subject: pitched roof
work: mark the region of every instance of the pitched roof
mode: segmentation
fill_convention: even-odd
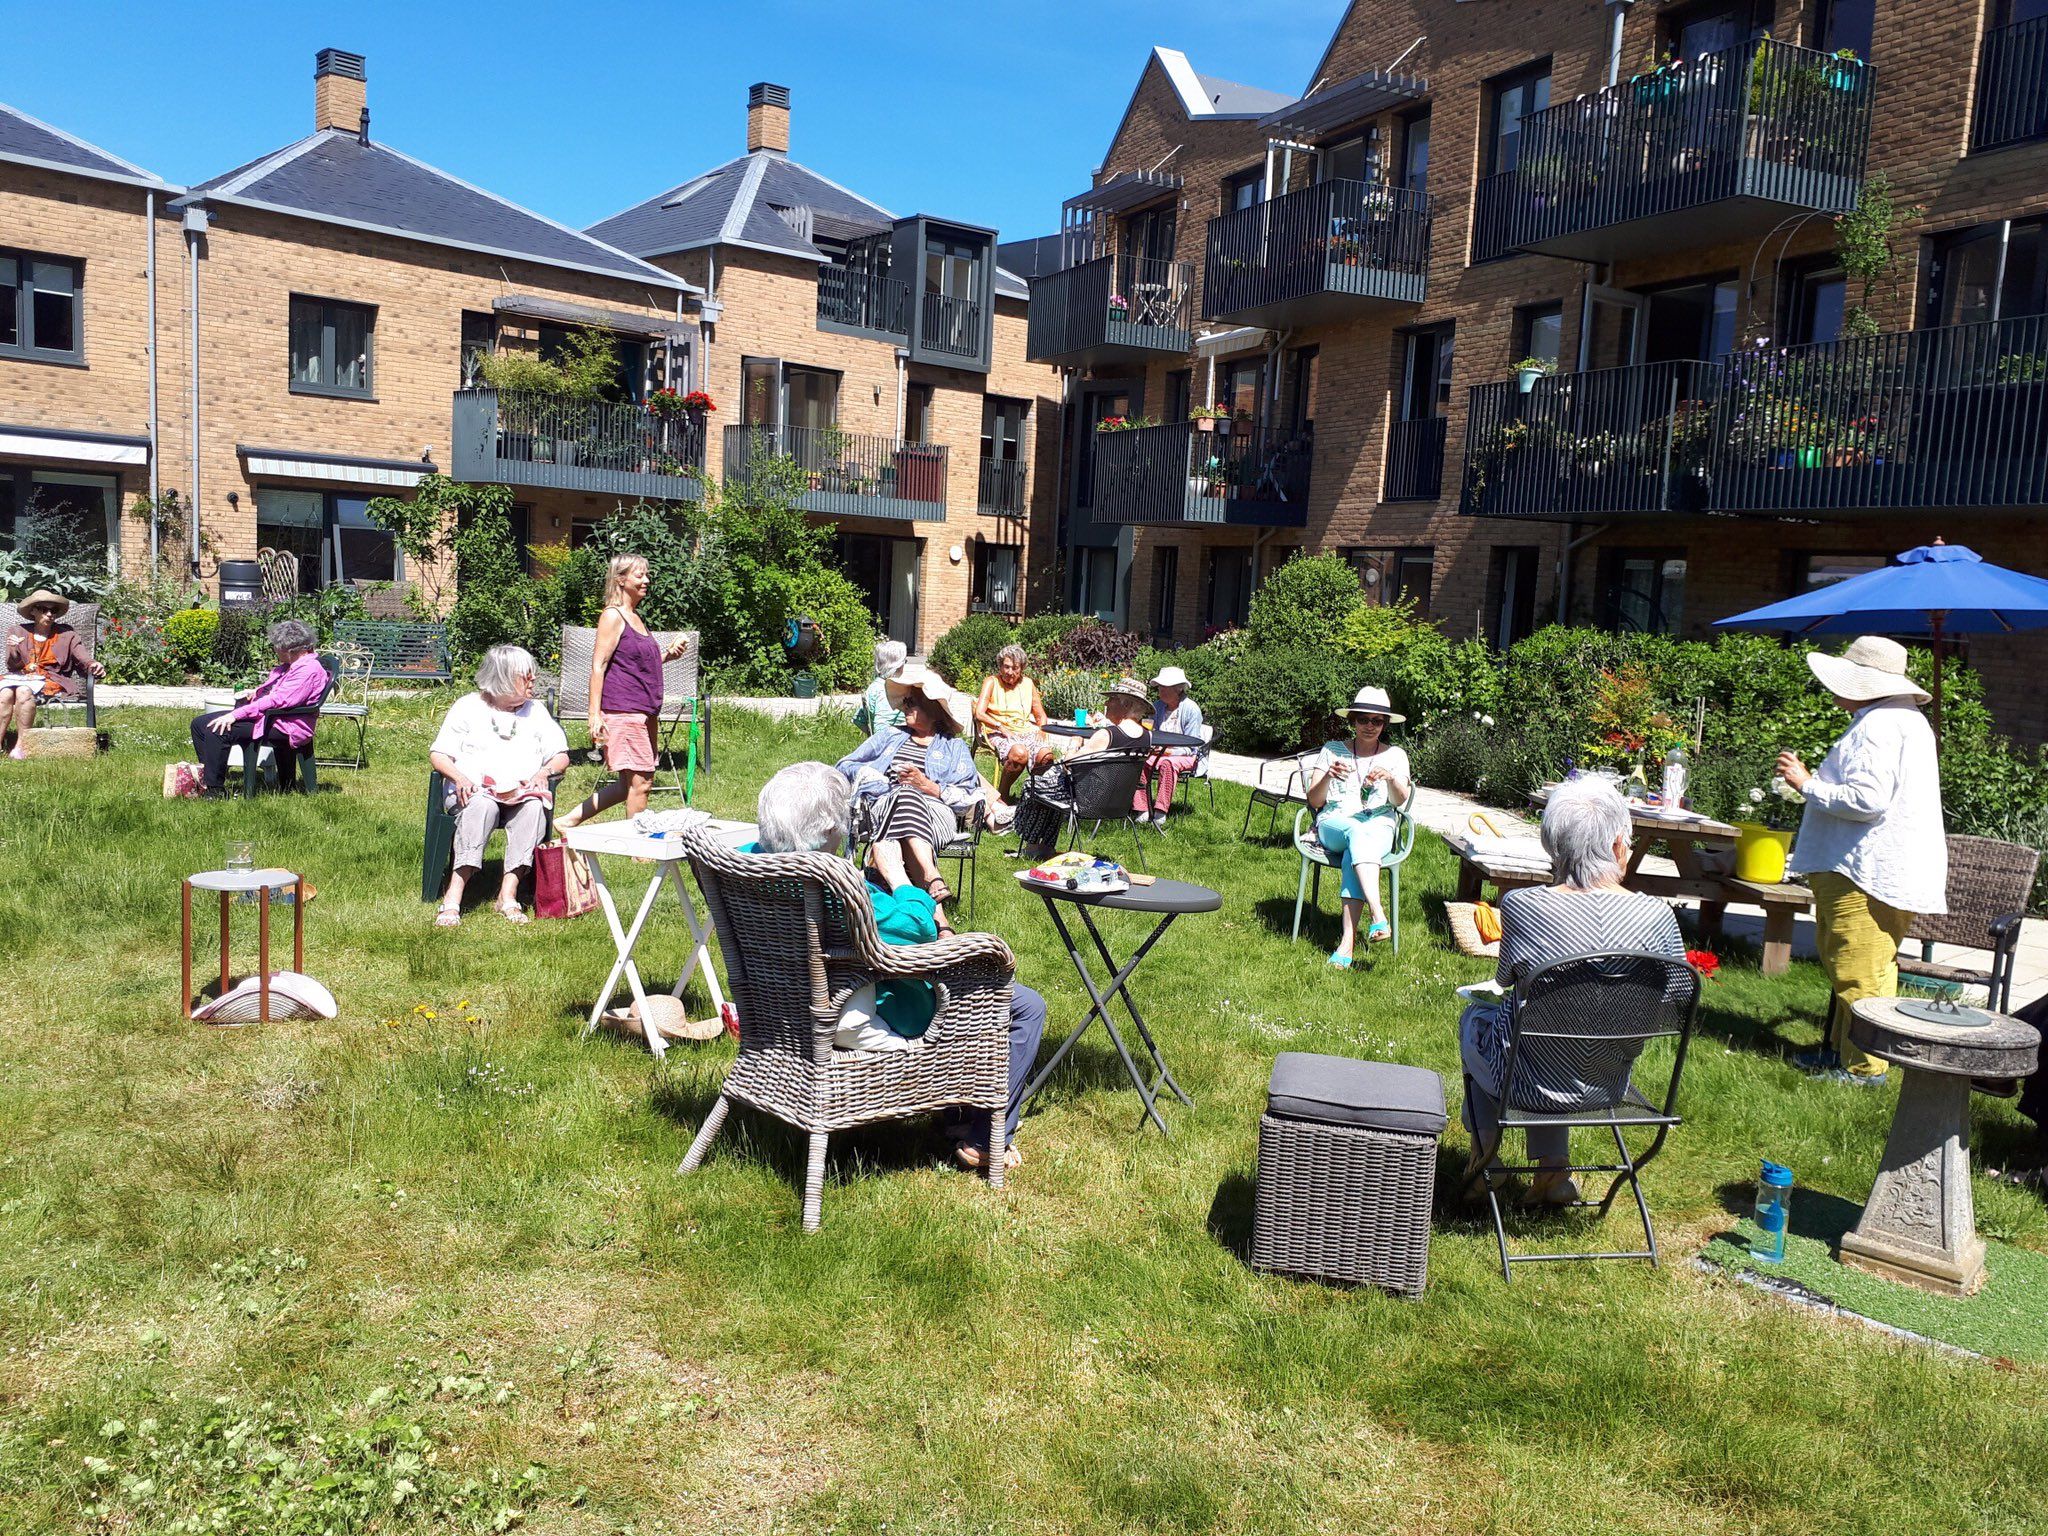
[[[1155,46],[1154,56],[1176,89],[1186,115],[1192,119],[1256,118],[1287,104],[1295,98],[1288,94],[1240,84],[1196,72],[1183,51]]]
[[[169,186],[159,176],[5,104],[0,104],[0,160],[52,169],[146,187],[161,188]]]
[[[673,274],[380,143],[365,143],[353,132],[329,128],[195,186],[177,206],[204,201],[248,206],[460,249],[693,292],[698,290]]]

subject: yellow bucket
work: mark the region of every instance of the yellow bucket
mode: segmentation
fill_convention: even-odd
[[[1757,823],[1737,823],[1739,835],[1735,852],[1735,873],[1737,878],[1758,883],[1769,884],[1782,882],[1794,837],[1792,830],[1771,829]]]

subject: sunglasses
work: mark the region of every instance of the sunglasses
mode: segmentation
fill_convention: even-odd
[[[1352,720],[1359,725],[1374,725],[1384,728],[1389,724],[1387,717],[1376,715],[1352,715]]]

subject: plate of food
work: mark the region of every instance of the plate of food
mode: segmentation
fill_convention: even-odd
[[[1057,855],[1030,868],[1015,872],[1020,884],[1035,887],[1051,887],[1084,894],[1111,894],[1127,891],[1131,883],[1127,873],[1118,863],[1077,851]]]

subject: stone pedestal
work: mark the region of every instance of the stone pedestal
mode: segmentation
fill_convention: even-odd
[[[1969,1174],[1969,1100],[1972,1077],[2024,1076],[2034,1070],[2040,1035],[2023,1021],[1984,1012],[1952,1022],[1916,1018],[1901,1011],[1900,1000],[1888,997],[1855,1004],[1850,1037],[1860,1048],[1901,1068],[1904,1080],[1880,1168],[1857,1227],[1842,1238],[1842,1261],[1875,1274],[1942,1294],[1968,1295],[1980,1288],[1984,1278],[1984,1244],[1976,1232]]]

